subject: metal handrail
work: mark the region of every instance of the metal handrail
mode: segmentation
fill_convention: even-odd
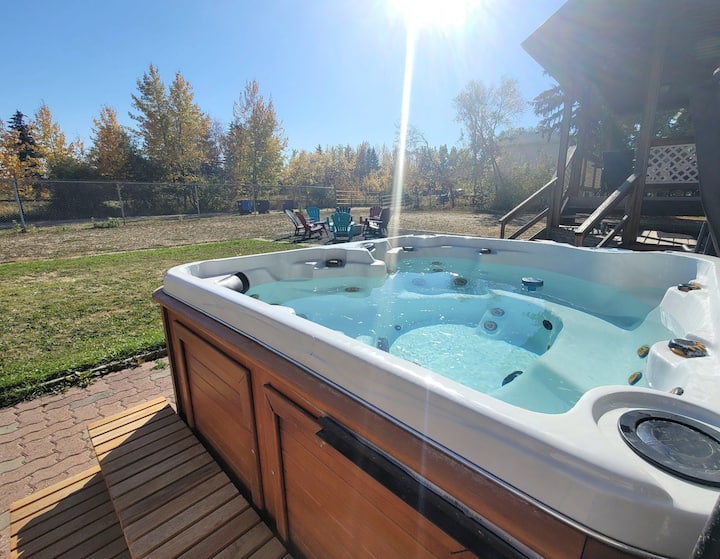
[[[607,198],[575,231],[575,245],[580,247],[584,245],[585,238],[589,231],[593,230],[599,222],[606,217],[615,207],[620,202],[631,192],[639,175],[633,173],[612,193]],[[627,220],[623,219],[616,228],[615,234],[626,225]]]

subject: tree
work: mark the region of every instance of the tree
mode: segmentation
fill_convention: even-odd
[[[167,149],[165,166],[168,170],[167,179],[173,182],[196,182],[201,179],[202,170],[210,162],[211,134],[211,119],[203,113],[194,101],[194,95],[191,86],[178,71],[169,91],[167,120],[168,126],[166,145]]]
[[[21,199],[24,196],[29,196],[33,194],[31,179],[37,176],[41,161],[41,157],[34,138],[31,123],[26,123],[24,114],[17,110],[12,117],[8,128],[0,119],[0,178],[7,179],[12,191],[19,208],[22,231],[26,231]]]
[[[497,162],[500,150],[497,139],[500,131],[512,125],[516,118],[524,111],[524,102],[521,96],[515,79],[503,77],[498,86],[487,85],[474,80],[468,83],[462,92],[455,98],[454,102],[457,113],[456,120],[463,125],[472,163],[472,180],[473,192],[476,197],[481,194],[480,188],[487,166],[491,167],[495,180],[495,194],[504,183]]]
[[[580,118],[584,118],[582,126],[587,127],[587,141],[586,152],[600,159],[603,151],[623,149],[633,149],[641,118],[640,114],[616,115],[601,99],[596,98],[584,104],[573,100],[570,124],[570,137],[576,136],[580,125]],[[561,86],[556,85],[537,95],[530,103],[535,114],[541,118],[538,127],[542,134],[549,137],[560,130],[565,99],[564,91]],[[657,112],[653,135],[662,138],[685,138],[693,136],[693,128],[686,106],[670,110],[661,110]],[[583,115],[583,111],[590,111],[590,114]]]
[[[4,157],[3,162],[7,175],[18,180],[25,177],[36,176],[41,168],[42,156],[34,137],[34,130],[32,124],[25,121],[25,115],[17,110],[11,118],[9,126],[3,133]]]
[[[292,154],[285,168],[284,181],[286,184],[299,185],[320,185],[324,176],[324,154],[322,150],[318,151],[308,152],[304,150],[299,151],[295,150]]]
[[[141,148],[153,171],[151,179],[185,183],[202,181],[205,171],[213,164],[213,158],[217,159],[216,146],[213,137],[213,127],[210,119],[194,101],[194,95],[191,86],[178,71],[168,91],[159,74],[157,67],[151,64],[147,73],[137,82],[138,94],[132,96],[133,106],[137,112],[129,114],[138,124],[137,134],[141,142]]]
[[[133,179],[133,159],[138,156],[129,131],[118,123],[116,109],[104,105],[101,110],[99,118],[93,120],[92,145],[89,151],[88,159],[100,177],[107,179]]]
[[[82,142],[67,143],[66,138],[59,125],[55,122],[48,106],[44,102],[35,114],[34,125],[36,132],[35,139],[39,152],[42,156],[43,163],[41,173],[46,178],[54,179],[75,178],[85,171],[82,160]]]
[[[562,121],[564,102],[564,94],[562,89],[558,84],[537,95],[530,103],[536,116],[541,118],[537,126],[544,138],[547,135],[549,139],[555,133],[559,132]],[[577,121],[578,107],[576,103],[573,107],[571,121],[571,135],[574,135],[577,129]]]
[[[210,179],[217,178],[215,179],[224,180],[224,170],[223,165],[225,141],[224,125],[218,120],[210,120],[209,135],[207,139],[206,154],[206,160],[203,164],[203,169],[202,173],[205,178]]]
[[[280,178],[284,159],[283,153],[287,145],[281,125],[277,118],[271,97],[266,103],[260,92],[258,83],[254,80],[246,84],[241,100],[235,103],[233,109],[233,120],[230,125],[227,137],[226,156],[226,166],[231,180],[240,183],[256,185],[262,184],[266,185],[277,184]]]
[[[148,71],[137,83],[139,95],[132,95],[132,104],[138,113],[129,113],[130,118],[138,122],[138,129],[137,133],[141,141],[142,150],[153,168],[156,178],[163,178],[167,176],[170,167],[168,158],[170,135],[169,110],[169,101],[165,85],[161,79],[157,68],[151,64]]]
[[[338,145],[326,148],[324,155],[324,172],[323,185],[345,191],[356,191],[358,187],[354,177],[357,163],[356,152],[350,145]]]
[[[356,173],[359,180],[361,180],[380,168],[378,156],[374,148],[368,142],[364,142],[358,146],[356,160],[357,160]]]

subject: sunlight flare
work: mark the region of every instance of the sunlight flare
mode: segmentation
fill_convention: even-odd
[[[474,12],[483,4],[485,0],[389,0],[391,8],[403,18],[409,27],[417,29],[432,27],[446,28],[463,26]]]
[[[406,43],[406,52],[402,94],[401,113],[396,163],[394,172],[392,194],[392,207],[396,210],[392,211],[389,230],[393,236],[398,233],[400,217],[400,209],[402,205],[402,196],[404,188],[405,164],[407,137],[409,121],[415,42],[414,34],[411,28],[407,30]]]
[[[405,22],[406,34],[405,63],[396,162],[393,179],[392,204],[394,209],[389,226],[391,234],[397,234],[404,187],[406,148],[410,113],[412,84],[416,42],[421,38],[423,30],[438,29],[445,33],[454,33],[461,28],[470,26],[477,11],[493,0],[388,0],[390,9]]]

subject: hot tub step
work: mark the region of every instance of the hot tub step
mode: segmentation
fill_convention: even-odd
[[[277,559],[289,557],[284,547],[197,439],[163,397],[88,425],[88,430],[116,512],[123,530],[131,556],[136,557],[262,557]]]
[[[98,559],[124,558],[130,557],[120,524],[115,513],[99,466],[95,467],[13,503],[10,509],[11,527],[10,559],[22,558],[61,557],[94,557]]]

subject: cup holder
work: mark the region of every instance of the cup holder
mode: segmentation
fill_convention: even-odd
[[[683,416],[655,410],[633,410],[625,413],[618,419],[618,426],[621,436],[634,452],[647,461],[675,476],[704,485],[720,487],[720,431],[707,425]]]

